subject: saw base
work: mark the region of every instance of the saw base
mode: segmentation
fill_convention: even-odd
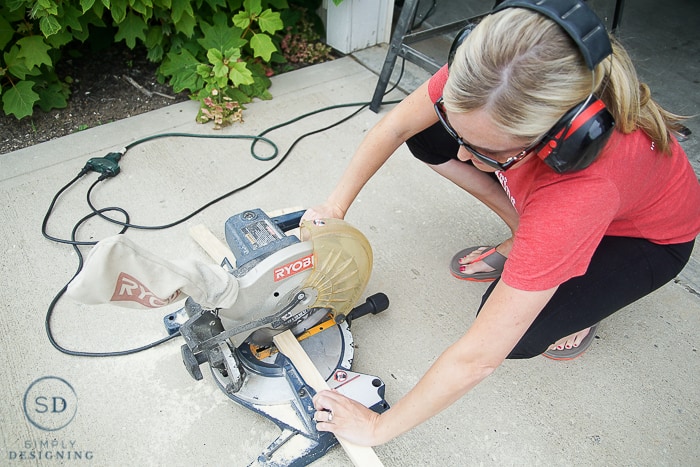
[[[265,448],[251,466],[305,466],[325,455],[339,441],[330,433],[316,431],[313,415],[315,411],[312,401],[314,392],[305,382],[291,362],[273,347],[259,359],[260,348],[244,342],[230,356],[240,363],[244,374],[240,388],[232,392],[231,377],[219,367],[210,366],[212,376],[216,384],[231,400],[269,419],[281,429],[280,435]],[[381,378],[351,371],[354,354],[353,338],[348,321],[331,326],[300,341],[302,347],[331,388],[361,403],[375,412],[382,413],[390,407],[384,399],[385,385]],[[187,310],[183,309],[164,317],[164,323],[169,332],[176,333],[181,323],[186,320]]]

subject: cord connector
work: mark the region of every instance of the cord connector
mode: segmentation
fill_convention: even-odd
[[[108,153],[106,156],[99,158],[90,158],[83,169],[83,172],[90,171],[94,171],[102,174],[102,179],[116,176],[120,172],[119,161],[126,151],[125,147],[121,151]]]

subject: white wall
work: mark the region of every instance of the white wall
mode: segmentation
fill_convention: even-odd
[[[379,44],[391,42],[391,28],[394,5],[394,0],[343,0],[341,4],[337,6],[330,0],[324,0],[319,14],[325,22],[327,38],[326,43],[335,49],[343,53],[349,53]]]

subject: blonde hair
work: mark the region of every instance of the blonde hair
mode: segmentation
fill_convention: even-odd
[[[662,152],[670,153],[669,130],[678,130],[683,117],[667,112],[652,100],[648,86],[640,83],[629,55],[617,41],[611,38],[614,53],[597,65],[593,72],[587,67],[577,46],[564,30],[553,21],[535,12],[521,8],[509,8],[484,18],[457,50],[443,94],[445,107],[452,112],[467,112],[483,108],[488,111],[496,124],[507,134],[534,142],[543,136],[566,112],[593,92],[605,103],[615,120],[618,132],[629,133],[639,128],[648,134]]]

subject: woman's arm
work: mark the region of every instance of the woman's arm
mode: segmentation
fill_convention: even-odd
[[[428,93],[428,83],[427,81],[403,100],[383,117],[370,131],[358,147],[352,159],[341,178],[325,203],[307,211],[304,216],[303,220],[324,217],[332,217],[343,218],[353,201],[367,182],[398,148],[402,144],[412,136],[438,121],[432,103]]]
[[[515,289],[500,281],[494,290],[469,330],[440,356],[412,390],[408,393],[388,411],[380,415],[337,393],[329,391],[318,393],[314,399],[316,410],[333,412],[332,423],[323,423],[328,417],[322,414],[317,415],[317,419],[323,421],[316,426],[320,431],[330,431],[350,441],[364,445],[376,445],[384,443],[414,427],[448,407],[495,370],[515,346],[553,294],[556,288],[543,291],[531,292]]]

